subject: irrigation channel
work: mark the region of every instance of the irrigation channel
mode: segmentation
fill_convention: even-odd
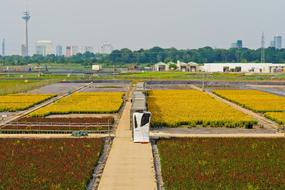
[[[111,121],[106,122],[102,123],[98,122],[58,122],[60,121],[54,122],[28,122],[26,121],[21,123],[21,119],[33,112],[41,108],[51,104],[65,97],[72,95],[73,93],[81,91],[89,87],[94,82],[89,82],[91,83],[85,84],[74,90],[68,92],[37,105],[27,110],[16,113],[11,115],[8,119],[1,122],[0,125],[0,134],[71,134],[75,130],[82,130],[87,132],[91,134],[95,133],[102,134],[108,134],[110,135],[113,131],[113,127],[116,121],[111,122]]]

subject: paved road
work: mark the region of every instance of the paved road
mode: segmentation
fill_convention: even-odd
[[[252,89],[258,90],[274,94],[281,96],[285,96],[285,86],[274,86],[258,85],[246,85]]]
[[[150,144],[136,144],[132,142],[132,137],[130,129],[130,115],[131,103],[127,102],[118,126],[113,144],[99,185],[99,190],[152,190],[156,189],[156,185],[154,168],[153,163],[152,149]]]

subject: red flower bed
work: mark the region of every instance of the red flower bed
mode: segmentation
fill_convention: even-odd
[[[102,139],[0,139],[0,189],[11,190],[59,190],[63,189],[82,190],[88,182],[97,163],[104,143]]]
[[[114,122],[114,118],[112,117],[84,118],[43,118],[33,117],[30,117],[26,118],[22,118],[3,128],[3,129],[26,130],[106,130],[108,129],[108,125],[111,125],[111,129]],[[32,125],[33,124],[41,124],[36,126]]]
[[[267,189],[284,190],[285,186],[285,138],[264,139],[232,138],[190,138],[188,139],[180,139],[162,140],[158,141],[158,146],[161,159],[162,170],[162,174],[166,189],[186,190],[187,189],[225,189],[238,190],[242,189],[263,190]]]

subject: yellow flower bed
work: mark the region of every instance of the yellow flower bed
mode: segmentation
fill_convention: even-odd
[[[46,95],[28,94],[15,94],[11,95],[8,95],[0,96],[0,112],[6,111],[11,112],[24,110],[29,108],[33,106],[49,99],[55,96],[56,95]]]
[[[275,121],[280,124],[283,125],[285,124],[285,112],[268,112],[264,114],[266,115],[265,116],[270,119]]]
[[[261,113],[268,112],[272,112],[285,111],[285,98],[280,96],[260,91],[256,90],[215,90],[214,93],[222,97],[238,104],[244,107],[252,110],[258,112],[263,112]]]
[[[52,104],[38,110],[30,114],[30,116],[37,117],[41,117],[56,114],[82,113],[115,113],[119,111],[123,103],[123,98],[124,93],[120,92],[79,92],[73,94],[58,101]]]
[[[249,127],[257,123],[251,117],[217,100],[205,93],[199,91],[193,90],[155,90],[150,92],[148,98],[148,107],[149,111],[153,113],[152,124],[153,127],[158,127],[162,126],[175,127],[183,125],[194,127],[198,125],[206,127],[232,127],[230,128],[239,127]]]

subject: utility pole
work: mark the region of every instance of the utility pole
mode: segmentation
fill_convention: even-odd
[[[264,32],[262,33],[261,46],[261,63],[265,63],[265,39]]]

